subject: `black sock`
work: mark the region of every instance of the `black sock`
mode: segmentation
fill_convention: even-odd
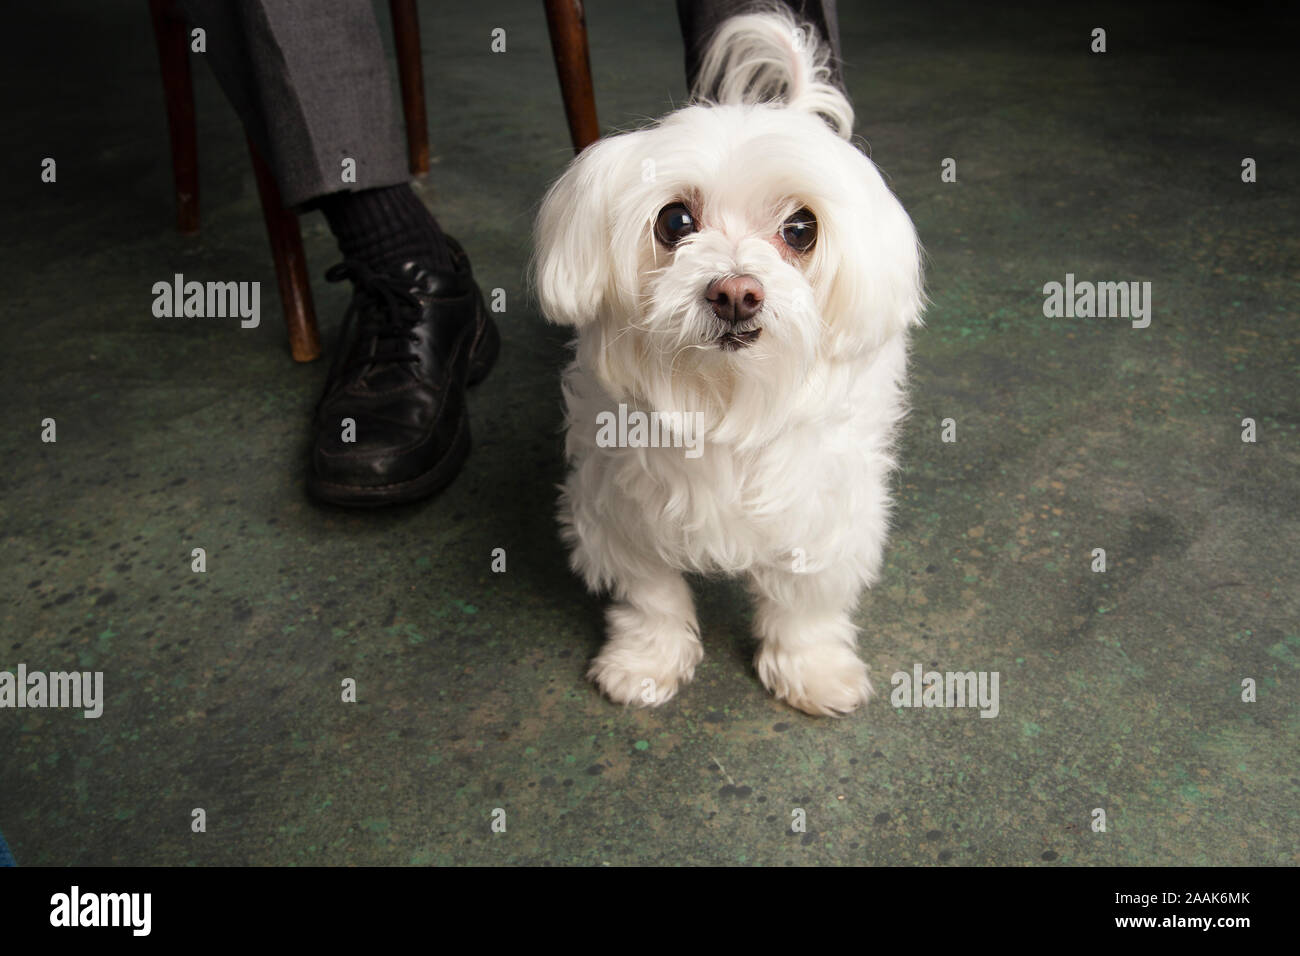
[[[411,260],[419,261],[432,271],[446,271],[452,268],[450,251],[445,237],[436,220],[408,184],[352,192],[332,193],[313,204],[323,212],[345,258],[359,260],[381,271]]]

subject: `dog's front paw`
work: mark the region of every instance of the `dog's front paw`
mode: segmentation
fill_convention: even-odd
[[[638,609],[625,605],[610,607],[607,614],[608,638],[597,657],[593,660],[587,675],[610,700],[627,706],[657,706],[671,699],[681,687],[693,678],[696,667],[704,655],[696,624],[663,617],[650,617]]]
[[[851,712],[867,701],[873,692],[867,668],[851,647],[837,640],[790,646],[765,640],[754,661],[761,681],[777,698],[806,713],[816,716],[842,716]]]

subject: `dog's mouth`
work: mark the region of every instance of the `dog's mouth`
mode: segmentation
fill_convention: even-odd
[[[757,341],[763,329],[760,327],[745,331],[729,331],[720,336],[717,340],[718,347],[725,351],[736,351],[748,347]]]

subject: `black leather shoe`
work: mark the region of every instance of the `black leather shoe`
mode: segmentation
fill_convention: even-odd
[[[356,289],[341,332],[336,357],[315,415],[306,485],[310,495],[323,502],[352,507],[374,507],[415,501],[440,491],[454,479],[470,453],[470,428],[464,388],[485,378],[499,352],[499,333],[488,314],[464,250],[449,237],[454,269],[433,274],[417,262],[408,262],[382,273],[359,261],[348,260],[327,271],[329,281],[352,280]]]

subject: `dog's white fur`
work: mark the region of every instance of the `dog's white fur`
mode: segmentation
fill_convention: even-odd
[[[569,472],[559,512],[573,567],[593,590],[611,592],[607,641],[588,674],[612,700],[626,704],[662,704],[691,679],[703,653],[691,594],[682,572],[744,574],[756,599],[757,671],[772,694],[809,714],[840,715],[865,702],[871,692],[868,670],[858,657],[852,615],[861,591],[877,579],[887,532],[893,435],[903,412],[908,328],[919,323],[923,300],[919,246],[912,223],[870,160],[848,142],[854,113],[830,80],[826,54],[811,28],[772,11],[732,18],[714,35],[695,89],[714,93],[646,128],[607,138],[584,150],[550,190],[537,217],[534,281],[546,317],[577,328],[576,357],[564,374]],[[634,410],[705,414],[703,454],[690,459],[677,447],[598,447],[597,416],[622,404]],[[715,278],[755,276],[766,290],[757,342],[735,351],[718,347],[724,327],[704,297]],[[657,242],[652,228],[659,211],[676,200],[688,202],[701,228],[672,249]],[[778,238],[783,221],[803,206],[815,212],[819,232],[813,249],[799,257]]]

